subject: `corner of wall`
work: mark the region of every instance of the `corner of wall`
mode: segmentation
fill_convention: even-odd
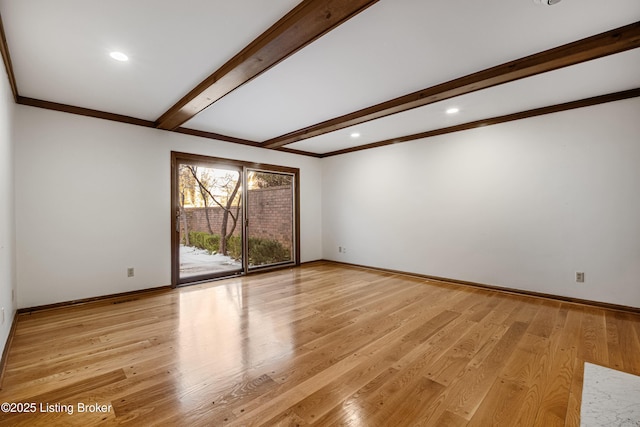
[[[0,348],[4,350],[11,331],[17,308],[16,264],[15,237],[15,190],[14,153],[15,141],[13,132],[14,114],[15,106],[12,92],[4,65],[0,74],[0,310]]]

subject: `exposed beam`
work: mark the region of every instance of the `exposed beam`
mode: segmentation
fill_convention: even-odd
[[[564,111],[617,101],[636,97],[640,97],[640,88],[634,89],[608,94],[584,99],[520,112],[491,118],[474,121],[457,125],[399,137],[335,151],[322,154],[321,158],[327,157],[400,143],[442,135],[487,126],[549,114]]]
[[[119,122],[146,127],[154,127],[154,122],[123,115],[117,114],[91,109],[64,104],[48,101],[26,97],[18,96],[16,101],[18,104],[30,106],[84,116]]]
[[[14,100],[17,102],[18,96],[18,92],[17,85],[10,55],[5,33],[2,18],[0,14],[0,53],[3,59],[8,77]]]
[[[279,136],[265,142],[264,147],[275,148],[365,122],[458,96],[554,70],[640,47],[640,21],[635,23],[519,59],[419,91],[348,114]]]
[[[179,127],[173,132],[221,141],[229,142],[244,145],[260,148],[264,148],[261,143],[253,141],[210,132],[192,129],[183,127]],[[275,150],[288,153],[320,158],[320,154],[300,150],[290,149],[285,147],[275,148]]]
[[[253,141],[248,140],[220,134],[216,133],[210,132],[187,128],[180,127],[174,130],[174,132],[179,133],[211,139],[239,144],[244,145],[258,147],[260,146],[260,143]]]
[[[151,128],[156,127],[154,122],[133,117],[80,107],[25,97],[18,95],[16,101],[18,104],[84,116]],[[264,148],[261,143],[225,135],[180,127],[173,132],[205,138],[218,141],[223,141],[260,148]],[[275,149],[278,151],[307,156],[312,157],[321,158],[320,154],[281,147]]]
[[[378,1],[379,0],[306,0],[301,3],[185,96],[156,121],[156,127],[168,130],[174,130],[203,110],[227,94],[256,77],[326,33]]]

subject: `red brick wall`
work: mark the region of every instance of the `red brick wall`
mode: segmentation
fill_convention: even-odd
[[[206,212],[208,209],[210,223],[213,234],[220,234],[220,230],[222,225],[223,209],[216,206],[217,207],[199,208],[186,208],[185,213],[187,220],[187,226],[190,231],[210,232],[207,225]],[[231,216],[229,216],[227,226],[227,232],[231,231],[233,224]],[[234,231],[234,235],[239,235],[240,225],[239,223]],[[183,224],[181,221],[181,238],[183,231]],[[235,206],[231,212],[236,216]],[[240,222],[241,211],[238,215]]]
[[[293,213],[292,192],[290,186],[283,186],[249,190],[247,211],[249,222],[248,232],[250,237],[259,237],[278,241],[291,251],[293,235],[292,222]],[[205,208],[184,208],[189,231],[210,232],[207,226]],[[216,206],[206,208],[209,212],[209,219],[214,234],[219,234],[222,223],[223,209]],[[240,235],[242,225],[238,223],[233,235]],[[227,227],[227,232],[231,231],[233,223],[230,215]],[[183,238],[184,231],[182,220],[180,226],[180,237]],[[234,207],[232,213],[236,212]]]
[[[282,186],[250,190],[248,196],[247,216],[249,221],[248,230],[249,237],[259,237],[279,241],[286,248],[292,250],[293,222],[293,213],[292,192],[290,186]]]

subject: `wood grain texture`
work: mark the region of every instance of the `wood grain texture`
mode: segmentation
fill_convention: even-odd
[[[159,118],[155,123],[158,128],[169,130],[175,129],[218,100],[237,88],[258,76],[312,42],[378,1],[379,0],[306,0],[302,2],[186,95]]]
[[[418,91],[369,107],[273,138],[265,142],[266,148],[274,148],[342,129],[447,99],[547,72],[640,47],[640,21],[635,23],[512,61]]]
[[[640,315],[484,289],[368,269],[318,262],[293,268],[142,295],[132,299],[95,301],[79,305],[19,314],[8,360],[0,401],[72,406],[74,414],[61,411],[26,413],[0,413],[0,425],[111,425],[352,426],[578,425],[584,360],[640,375]],[[78,412],[78,403],[106,405],[107,412]]]

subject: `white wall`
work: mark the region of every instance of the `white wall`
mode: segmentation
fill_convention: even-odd
[[[640,99],[628,100],[324,159],[309,158],[23,106],[15,106],[15,156],[18,307],[28,307],[170,284],[170,150],[301,168],[301,218],[302,262],[323,258],[533,291],[640,307],[640,192],[637,188],[640,181]],[[0,184],[3,241],[0,292],[1,303],[9,305],[12,279],[11,159],[11,104],[7,86],[3,86],[5,102],[0,109],[2,161]],[[576,270],[586,272],[586,283],[579,285],[573,281]],[[136,278],[126,278],[126,267],[136,267]],[[347,248],[347,254],[337,253],[338,244]]]
[[[321,258],[321,165],[319,159],[265,150],[91,118],[24,106],[16,106],[16,197],[18,306],[22,308],[103,295],[170,285],[170,151],[177,151],[300,168],[301,192],[301,258],[303,262]],[[135,267],[136,275],[132,278],[126,278],[126,267]]]
[[[14,101],[4,66],[0,65],[0,120],[0,307],[4,309],[4,319],[0,325],[0,354],[1,354],[9,334],[16,307],[15,302],[12,298],[12,290],[15,290],[16,283],[15,262],[15,228],[14,205],[14,175],[13,160],[14,156],[13,125]]]
[[[640,98],[626,100],[412,142],[323,159],[323,258],[532,291],[638,307],[640,301]],[[574,283],[575,271],[585,271],[585,284]],[[346,254],[338,253],[337,246],[346,246]]]

